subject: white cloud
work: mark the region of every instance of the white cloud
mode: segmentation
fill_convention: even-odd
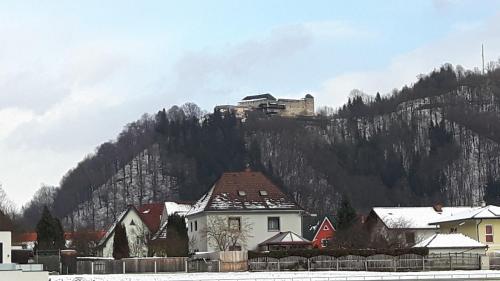
[[[451,63],[455,65],[461,65],[469,69],[481,66],[481,43],[485,44],[486,61],[496,61],[500,55],[500,17],[496,16],[484,24],[471,24],[464,28],[455,29],[452,33],[441,39],[415,49],[413,51],[395,56],[386,67],[370,71],[361,70],[341,74],[325,81],[321,89],[315,93],[319,104],[326,105],[340,106],[346,102],[349,92],[353,89],[359,89],[369,94],[373,95],[377,92],[384,94],[391,92],[395,88],[400,88],[405,85],[409,85],[415,82],[419,74],[425,74],[446,63]]]

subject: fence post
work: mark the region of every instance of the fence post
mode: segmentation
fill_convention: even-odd
[[[157,262],[155,258],[154,261],[154,273],[157,273]]]
[[[452,256],[450,252],[449,254],[449,258],[450,266],[450,270],[453,270],[452,261]]]
[[[185,272],[188,273],[188,260],[186,257],[185,262]]]
[[[219,258],[218,263],[218,272],[221,272],[221,261]]]
[[[334,258],[336,259],[336,271],[339,271],[339,261],[338,257]]]
[[[123,274],[127,273],[126,272],[126,265],[124,260],[122,260],[122,266]]]
[[[278,271],[281,271],[280,266],[280,259],[278,259]]]
[[[425,256],[422,256],[422,271],[425,271]]]
[[[307,258],[307,263],[308,271],[310,271],[310,258]]]
[[[364,263],[365,267],[365,271],[368,271],[368,267],[367,263],[368,263],[366,258],[365,256]]]
[[[94,263],[92,260],[91,265],[91,274],[94,275]]]

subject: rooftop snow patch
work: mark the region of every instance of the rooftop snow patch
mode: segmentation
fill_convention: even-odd
[[[444,222],[457,221],[461,221],[471,219],[491,219],[500,218],[500,207],[492,205],[490,205],[483,207],[476,207],[461,211],[461,212],[450,214],[446,216],[440,217],[430,222],[433,225],[438,224]]]
[[[474,207],[443,207],[441,212],[437,212],[433,207],[377,207],[372,210],[382,221],[388,228],[394,229],[435,229],[439,227],[435,225],[430,225],[430,223],[438,220],[441,218],[451,216],[466,211],[474,210]]]
[[[437,248],[485,248],[485,245],[469,237],[459,233],[455,233],[451,234],[435,234],[419,243],[418,243],[413,247]]]

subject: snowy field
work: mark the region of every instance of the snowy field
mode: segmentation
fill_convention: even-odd
[[[161,274],[140,274],[96,275],[80,275],[50,276],[48,281],[191,281],[195,280],[206,281],[319,281],[342,280],[500,280],[500,271],[445,271],[423,272],[402,272],[398,273],[382,272],[352,272],[332,271],[330,272],[252,272],[230,273],[183,273]]]

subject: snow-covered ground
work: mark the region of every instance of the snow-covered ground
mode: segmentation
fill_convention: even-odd
[[[48,281],[191,281],[195,280],[206,281],[319,281],[342,280],[432,280],[436,279],[443,280],[448,280],[452,279],[461,280],[500,280],[500,271],[479,271],[444,271],[422,272],[401,272],[397,273],[385,272],[362,272],[358,271],[354,272],[339,271],[321,272],[252,272],[230,273],[183,273],[161,274],[140,274],[96,275],[80,275],[50,276]]]

